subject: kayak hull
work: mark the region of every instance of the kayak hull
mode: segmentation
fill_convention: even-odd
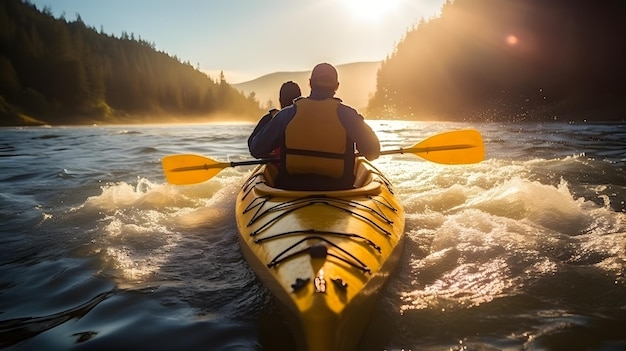
[[[251,174],[238,193],[236,208],[239,239],[243,254],[251,268],[276,299],[288,322],[299,350],[315,351],[320,350],[356,350],[362,335],[375,309],[379,292],[395,269],[400,257],[404,239],[404,211],[389,181],[372,165],[363,158],[357,159],[355,189],[328,191],[290,191],[271,187],[271,166],[259,166]]]

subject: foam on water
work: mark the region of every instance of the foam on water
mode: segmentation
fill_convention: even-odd
[[[217,177],[206,183],[182,187],[156,183],[144,178],[138,178],[136,184],[121,182],[101,186],[101,194],[89,197],[83,204],[71,210],[73,217],[99,217],[95,227],[88,229],[93,233],[89,254],[100,258],[103,270],[112,269],[119,285],[126,287],[149,282],[159,275],[164,265],[176,259],[173,255],[180,255],[179,246],[193,239],[194,232],[205,228],[207,224],[220,225],[231,220],[234,186],[240,181],[226,173],[226,177]]]
[[[402,271],[398,288],[401,298],[400,311],[427,309],[432,310],[455,310],[478,306],[502,297],[522,294],[531,286],[549,281],[567,271],[569,265],[588,265],[601,270],[621,281],[626,260],[626,216],[611,209],[606,199],[600,203],[576,196],[571,190],[567,181],[562,178],[555,184],[535,169],[543,160],[516,162],[488,160],[478,165],[460,166],[445,166],[414,162],[400,162],[396,159],[394,170],[384,170],[394,180],[407,211],[407,229],[410,270]],[[534,179],[548,180],[548,184]]]

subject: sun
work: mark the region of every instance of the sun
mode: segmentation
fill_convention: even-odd
[[[340,0],[343,5],[346,9],[354,18],[371,22],[379,21],[389,14],[394,10],[398,8],[399,4],[402,0]]]

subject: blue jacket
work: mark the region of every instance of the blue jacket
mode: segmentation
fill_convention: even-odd
[[[337,106],[337,112],[341,123],[345,129],[348,137],[355,142],[358,152],[369,160],[377,159],[380,154],[380,146],[379,139],[370,127],[365,122],[363,117],[353,108],[342,103]],[[284,138],[284,134],[286,127],[296,114],[296,105],[291,105],[284,108],[273,117],[257,134],[253,136],[249,143],[249,149],[252,156],[256,158],[261,158],[267,155],[273,150],[282,145]],[[322,91],[312,91],[308,98],[314,100],[321,100],[332,98],[335,93]]]
[[[251,146],[252,139],[263,129],[263,128],[266,124],[270,122],[273,117],[277,114],[278,110],[274,108],[270,110],[269,109],[268,113],[263,116],[262,117],[257,124],[248,139],[248,146],[250,150]],[[262,158],[268,157],[266,158],[272,157],[272,155],[266,155]],[[260,158],[262,157],[258,157],[256,158]]]

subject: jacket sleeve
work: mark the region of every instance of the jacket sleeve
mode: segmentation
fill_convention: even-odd
[[[279,112],[254,135],[253,135],[249,141],[249,150],[252,156],[256,158],[262,158],[272,152],[275,148],[279,147],[284,136],[284,131],[287,124],[295,113],[295,109],[293,105],[283,109]]]
[[[261,118],[255,127],[248,139],[248,146],[250,150],[250,148],[251,142],[254,136],[259,133],[262,128],[272,119],[272,111],[274,110],[270,110],[270,112],[269,112],[263,116]]]
[[[359,114],[356,110],[346,105],[340,104],[338,108],[338,114],[342,124],[346,130],[347,135],[353,140],[355,141],[357,150],[359,153],[369,160],[377,159],[380,155],[380,143],[378,137],[368,124],[364,120],[363,116]]]

